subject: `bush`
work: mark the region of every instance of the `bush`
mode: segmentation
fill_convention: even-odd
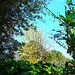
[[[4,74],[9,75],[16,75],[14,74],[21,75],[63,75],[64,73],[67,74],[68,73],[69,74],[73,73],[74,75],[73,71],[74,73],[75,69],[74,67],[69,68],[71,67],[69,66],[66,68],[65,66],[64,69],[61,67],[59,67],[49,63],[44,63],[41,61],[37,62],[39,63],[33,64],[31,62],[31,65],[29,61],[18,61],[14,60],[10,61],[10,59],[8,62],[2,61],[0,63],[0,75],[6,75]],[[66,69],[67,69],[67,70],[66,71]]]

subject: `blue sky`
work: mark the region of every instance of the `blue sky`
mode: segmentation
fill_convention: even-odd
[[[72,59],[70,55],[71,54],[67,54],[67,50],[61,47],[57,44],[56,43],[55,41],[49,38],[50,36],[49,32],[53,33],[52,30],[53,29],[57,30],[58,29],[64,29],[59,26],[59,21],[57,21],[53,22],[53,18],[54,19],[52,16],[46,15],[47,16],[43,16],[44,20],[46,20],[46,23],[44,23],[40,20],[37,20],[38,23],[35,23],[34,21],[34,25],[36,25],[38,29],[43,28],[44,26],[43,34],[47,34],[48,39],[47,37],[47,39],[49,44],[47,45],[50,46],[51,44],[51,49],[52,49],[62,52],[62,54],[68,58]],[[66,4],[65,0],[53,0],[49,3],[51,4],[47,7],[56,15],[57,15],[57,12],[61,14],[59,15],[65,15],[65,7],[64,7]],[[14,39],[16,39],[20,41],[21,41],[21,37],[19,36],[16,38]],[[73,1],[74,3],[74,0]],[[52,20],[51,21],[51,19],[52,19]],[[54,33],[55,35],[55,32]],[[63,40],[63,42],[64,42],[64,41]]]

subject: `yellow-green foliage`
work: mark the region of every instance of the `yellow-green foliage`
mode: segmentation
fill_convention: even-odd
[[[61,66],[65,64],[65,61],[68,59],[64,56],[63,56],[61,52],[55,50],[51,50],[53,51],[50,51],[50,63],[53,63],[58,66]]]
[[[39,30],[37,30],[37,32],[31,29],[29,31],[25,31],[24,34],[23,39],[23,43],[25,40],[26,44],[26,45],[19,49],[19,56],[20,60],[26,60],[31,62],[29,63],[36,63],[40,60],[45,60],[43,59],[47,57],[48,54],[49,56],[49,51],[48,53],[44,47],[46,45],[44,45],[46,42],[46,37],[48,36],[42,35],[43,29]]]
[[[19,56],[20,60],[26,60],[31,62],[29,63],[36,63],[40,60],[41,60],[46,56],[48,55],[48,52],[46,52],[42,45],[39,43],[35,41],[30,41],[30,42],[26,44],[26,45],[19,49]]]

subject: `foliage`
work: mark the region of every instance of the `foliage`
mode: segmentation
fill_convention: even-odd
[[[61,22],[60,26],[61,26],[65,27],[65,31],[66,33],[64,38],[63,36],[64,41],[65,39],[68,47],[67,53],[71,53],[70,54],[73,52],[72,56],[75,60],[75,31],[74,33],[75,27],[75,14],[74,7],[72,3],[72,0],[67,0],[67,3],[69,8],[68,11],[66,6],[65,9],[65,17],[61,15],[59,15],[59,18],[64,22]]]
[[[24,34],[25,34],[23,39],[23,43],[24,41],[28,43],[27,44],[21,48],[19,50],[19,56],[20,60],[27,60],[33,63],[37,63],[37,62],[45,57],[48,57],[44,60],[43,61],[43,62],[54,63],[56,65],[60,65],[58,66],[63,65],[65,64],[66,57],[63,56],[62,53],[59,52],[54,50],[50,52],[51,53],[46,52],[46,47],[45,49],[46,45],[45,44],[45,48],[42,44],[46,43],[44,36],[42,36],[42,34],[43,30],[38,31],[37,29],[36,33],[34,30],[28,30],[30,31],[25,31]],[[64,63],[61,62],[65,61],[64,62]]]
[[[49,53],[47,52],[46,51],[43,47],[43,45],[41,45],[41,44],[37,42],[32,40],[33,41],[31,41],[21,48],[19,49],[19,53],[18,53],[20,60],[26,60],[31,62],[29,63],[36,63],[40,60],[44,59],[44,57],[47,57]]]
[[[30,63],[27,61],[18,61],[18,62],[15,60],[11,60],[13,61],[8,60],[8,62],[3,61],[5,62],[0,62],[0,67],[1,71],[0,69],[0,74],[3,75],[6,73],[6,75],[10,75],[10,74],[14,75],[15,74],[22,75],[23,74],[24,75],[24,74],[25,72],[26,74],[25,75],[27,74],[30,74],[26,71],[30,70],[29,66],[30,68]],[[3,70],[3,71],[2,72],[2,70]]]
[[[75,74],[75,67],[74,62],[75,64],[74,60],[66,60],[65,67],[63,70],[63,72],[67,74],[67,75],[70,74]]]
[[[4,0],[0,0],[0,36],[1,34],[0,39],[0,45],[1,43],[0,48],[0,59],[4,59],[7,60],[8,58],[12,59],[14,52],[14,51],[18,50],[18,47],[21,46],[21,43],[20,43],[14,39],[14,35],[23,35],[22,30],[25,29],[23,30],[28,30],[30,28],[36,29],[35,25],[34,27],[33,24],[29,25],[31,19],[33,21],[37,18],[41,19],[40,18],[42,17],[36,14],[38,14],[42,12],[43,14],[43,5],[47,5],[46,4],[45,0],[40,0],[42,1],[38,0],[6,0],[8,1]]]
[[[27,43],[33,40],[34,41],[39,42],[39,43],[44,45],[45,44],[47,40],[46,39],[47,35],[45,35],[47,34],[43,35],[43,29],[45,28],[43,28],[39,30],[37,28],[36,31],[35,31],[31,29],[29,31],[25,31],[23,32],[24,34],[23,38],[22,38],[24,43],[25,41]]]
[[[58,18],[56,15],[52,15],[56,17],[55,18],[59,20],[60,24],[59,25],[63,27],[64,27],[64,31],[59,29],[60,30],[55,30],[57,33],[58,31],[60,35],[59,35],[57,34],[58,37],[57,38],[59,39],[51,38],[54,39],[56,42],[57,43],[64,48],[67,49],[67,53],[73,54],[72,55],[72,56],[75,60],[75,4],[72,3],[72,0],[67,0],[67,2],[66,2],[68,6],[67,8],[65,5],[65,16],[61,15],[60,14]],[[63,43],[58,41],[59,40],[65,40],[68,48],[66,48],[66,47]],[[64,34],[64,36],[60,36],[62,37],[59,36],[62,34]],[[54,31],[54,29],[52,30]],[[60,34],[60,33],[61,33],[61,34]]]
[[[46,73],[46,75],[57,74],[59,75],[62,74],[63,70],[62,72],[62,68],[57,67],[52,65],[53,64],[45,63],[45,64],[41,61],[39,61],[39,62],[35,64],[31,64],[27,61],[21,61],[11,60],[13,61],[9,61],[5,63],[5,60],[4,62],[0,62],[0,70],[1,68],[0,73],[1,75],[5,74],[10,75],[10,74],[15,75],[13,74],[24,75],[34,75],[32,74],[37,75],[41,75],[41,74],[45,75]]]
[[[51,57],[52,55],[52,60],[55,60],[57,57],[57,60],[64,60],[62,59],[66,60],[66,57],[62,55],[62,53],[58,51],[54,50],[52,50],[51,52],[50,50]]]
[[[49,52],[47,52],[46,47],[44,47],[44,45],[46,41],[46,39],[44,35],[42,35],[43,29],[42,30],[37,30],[37,31],[35,31],[31,29],[31,30],[23,32],[24,34],[23,42],[26,42],[26,45],[19,49],[19,53],[18,54],[19,54],[19,58],[20,58],[20,60],[27,60],[30,61],[31,63],[35,63],[38,62],[39,60],[43,60],[44,58],[47,58],[48,55],[49,55]],[[45,46],[46,46],[46,45]]]
[[[58,20],[59,20],[60,26],[64,27],[64,31],[59,29],[60,30],[56,30],[54,29],[52,30],[60,33],[54,35],[54,37],[50,37],[50,38],[55,40],[56,42],[57,43],[64,48],[67,49],[67,53],[73,54],[72,55],[72,56],[74,59],[74,61],[71,62],[71,65],[64,64],[67,65],[67,68],[65,67],[64,73],[68,74],[66,75],[70,74],[68,75],[75,74],[74,71],[75,71],[75,4],[73,4],[72,0],[67,0],[66,2],[68,6],[67,8],[65,5],[65,16],[61,15],[60,14],[58,18],[52,11],[51,13],[51,10],[47,9],[49,8],[46,8],[50,13],[52,16]],[[68,48],[66,48],[66,46],[60,41],[58,40],[65,40]],[[63,34],[65,36],[60,36]],[[56,21],[55,19],[54,21]],[[56,38],[57,38],[57,39],[56,40]],[[74,70],[73,71],[73,69],[74,69]]]
[[[50,61],[47,63],[51,63],[56,65],[57,66],[64,66],[67,59],[65,56],[63,56],[61,52],[54,50],[52,50],[48,53],[50,53],[48,59],[49,57],[49,59],[45,61]]]
[[[8,60],[7,62],[3,61],[0,62],[0,75],[4,75],[4,74],[8,75],[12,74],[11,75],[17,74],[18,75],[65,75],[63,74],[67,75],[70,74],[68,75],[75,74],[74,71],[75,73],[75,67],[73,66],[67,66],[66,68],[66,65],[63,69],[63,67],[59,67],[52,64],[46,63],[41,62],[43,61],[38,61],[38,63],[34,64],[31,63],[31,65],[29,61],[21,61],[11,60],[13,61]]]

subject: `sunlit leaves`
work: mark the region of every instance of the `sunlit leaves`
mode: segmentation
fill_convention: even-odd
[[[67,0],[67,5],[71,5],[72,4],[72,0]]]
[[[15,75],[13,74],[21,75],[19,74],[23,75],[21,74],[26,75],[36,75],[34,74],[38,75],[43,74],[41,75],[46,75],[53,74],[51,75],[56,74],[56,75],[59,74],[59,75],[64,73],[61,71],[63,71],[62,67],[55,66],[52,64],[46,63],[42,63],[44,62],[40,61],[35,64],[31,64],[27,61],[12,61],[14,60],[10,61],[9,63],[9,61],[6,63],[1,61],[0,63],[0,67],[1,71],[0,69],[0,74],[4,74],[3,75],[6,73],[8,75],[10,74]],[[1,65],[2,62],[4,65]],[[16,65],[13,65],[14,64]]]
[[[27,60],[31,62],[31,63],[35,63],[39,61],[37,60],[42,60],[43,58],[48,56],[48,54],[50,53],[46,52],[46,50],[42,44],[45,44],[46,39],[45,41],[46,37],[42,35],[43,30],[44,29],[35,31],[31,29],[32,30],[26,31],[24,32],[23,43],[25,40],[26,44],[26,45],[19,49],[19,58],[22,60]],[[34,25],[33,24],[33,26],[34,26]]]
[[[72,33],[75,33],[75,29],[72,29]]]
[[[43,53],[44,52],[42,47],[40,46],[42,45],[35,41],[31,41],[28,43],[23,47],[19,49],[19,54],[18,52],[20,60],[27,60],[31,62],[29,63],[36,63],[43,58],[41,57],[44,56]]]

